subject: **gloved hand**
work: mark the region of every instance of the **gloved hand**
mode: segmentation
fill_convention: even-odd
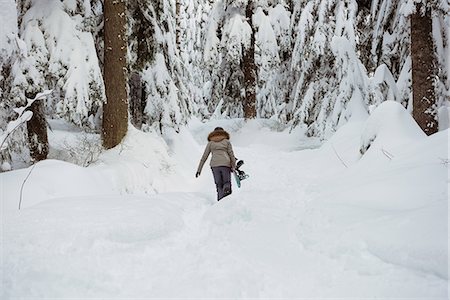
[[[195,176],[196,178],[200,176],[200,172],[197,172]]]

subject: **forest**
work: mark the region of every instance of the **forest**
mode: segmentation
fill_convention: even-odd
[[[15,0],[0,0],[0,299],[391,299],[449,300],[449,234],[450,20],[450,0]]]
[[[222,118],[269,119],[276,120],[281,128],[304,127],[308,135],[326,139],[351,118],[356,106],[367,113],[385,100],[397,101],[408,110],[426,133],[431,134],[448,126],[449,84],[448,74],[449,8],[448,1],[380,0],[348,1],[326,0],[303,1],[275,0],[226,0],[122,1],[111,3],[98,0],[84,1],[79,0],[43,1],[16,1],[17,18],[7,23],[1,49],[0,119],[2,171],[47,158],[49,154],[48,119],[62,119],[88,133],[101,134],[104,148],[111,148],[120,143],[130,125],[144,131],[156,130],[162,133],[167,128],[179,129],[193,117],[203,120]],[[16,110],[22,107],[34,114],[26,124]],[[43,91],[49,91],[48,95],[30,105],[28,101]]]

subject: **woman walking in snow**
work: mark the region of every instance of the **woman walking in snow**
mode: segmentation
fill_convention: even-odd
[[[232,146],[229,140],[231,135],[220,127],[216,127],[208,136],[208,144],[207,144],[203,155],[200,161],[196,175],[198,177],[210,153],[212,153],[212,157],[210,163],[217,191],[217,195],[218,201],[224,197],[232,193],[231,186],[231,172],[234,172],[236,165],[236,159],[233,152]]]

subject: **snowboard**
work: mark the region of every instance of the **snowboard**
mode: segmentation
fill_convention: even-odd
[[[244,172],[245,171],[240,170],[240,167],[245,163],[241,160],[239,160],[236,164],[236,168],[234,171],[234,176],[236,183],[237,187],[240,188],[241,186],[241,181],[245,179],[249,178],[249,175]]]

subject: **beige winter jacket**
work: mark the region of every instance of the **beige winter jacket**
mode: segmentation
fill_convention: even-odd
[[[229,140],[230,138],[229,134],[223,130],[215,130],[208,135],[208,143],[206,147],[203,155],[200,161],[197,172],[200,173],[210,153],[212,153],[212,157],[210,163],[211,167],[225,166],[229,167],[234,170],[236,165],[236,159],[233,152],[232,146]]]

